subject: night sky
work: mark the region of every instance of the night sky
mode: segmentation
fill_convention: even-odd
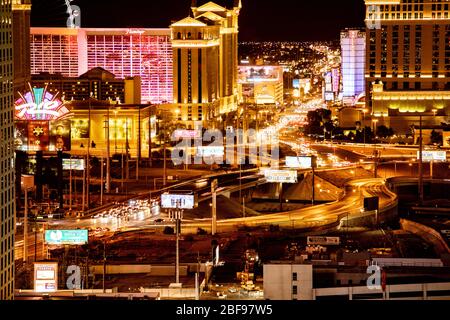
[[[320,40],[337,40],[341,29],[348,27],[364,27],[364,0],[243,0],[243,7],[240,18],[240,41],[289,40],[299,41]],[[71,2],[80,6],[82,14],[82,27],[158,27],[167,28],[173,20],[178,20],[187,16],[190,11],[190,0],[75,0]],[[32,26],[65,26],[67,17],[65,0],[32,0],[33,5],[32,16]]]

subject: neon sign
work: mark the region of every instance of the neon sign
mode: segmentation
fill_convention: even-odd
[[[42,120],[51,121],[59,119],[70,112],[64,105],[64,103],[54,95],[47,91],[47,88],[30,88],[30,91],[23,95],[19,93],[21,97],[15,103],[15,118],[22,120]]]

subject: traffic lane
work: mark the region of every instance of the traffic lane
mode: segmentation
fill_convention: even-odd
[[[341,148],[337,145],[333,146],[333,147],[326,145],[311,145],[311,148],[319,153],[329,153],[336,154],[339,158],[356,163],[359,163],[361,159],[362,160],[366,159],[366,156],[347,150]]]

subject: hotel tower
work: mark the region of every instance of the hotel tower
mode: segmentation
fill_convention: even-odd
[[[13,50],[13,19],[12,6],[15,1],[9,0],[2,0],[0,3],[0,36],[2,40],[0,44],[0,70],[2,81],[0,88],[0,300],[4,300],[13,299],[14,285],[14,237],[15,213],[14,168],[13,164],[14,158],[14,154],[13,135],[14,131],[13,112],[13,69],[14,65]]]
[[[418,124],[419,115],[424,115],[424,125],[432,127],[449,120],[450,108],[450,29],[449,8],[450,2],[446,0],[366,0],[366,24],[367,28],[366,45],[366,94],[368,102],[368,106],[379,125],[384,124],[393,128],[397,133],[402,134],[408,133],[411,124]]]
[[[241,7],[241,0],[211,2],[194,0],[191,7],[192,15],[172,24],[171,31],[173,54],[173,70],[174,86],[173,107],[179,116],[178,120],[191,121],[198,121],[205,120],[205,115],[215,120],[222,121],[226,119],[226,115],[237,109],[238,97],[238,19]]]

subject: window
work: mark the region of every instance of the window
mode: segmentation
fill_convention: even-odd
[[[297,274],[295,271],[292,275],[292,279],[293,281],[297,281]]]
[[[297,285],[294,285],[292,289],[294,289],[292,291],[293,295],[297,295],[298,293],[298,289]]]

